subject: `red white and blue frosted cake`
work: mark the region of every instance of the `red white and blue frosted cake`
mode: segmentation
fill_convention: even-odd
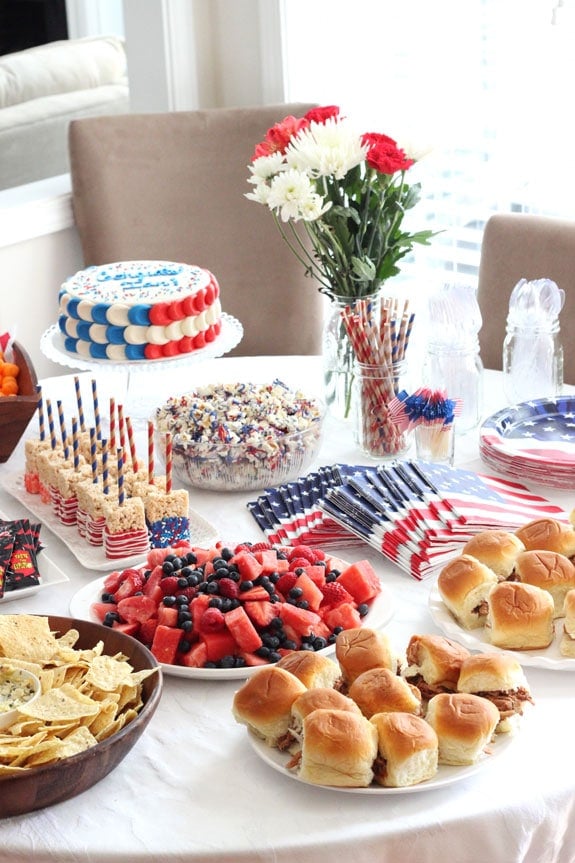
[[[85,358],[118,361],[153,360],[177,356],[201,349],[217,338],[221,330],[221,307],[217,280],[208,270],[187,264],[161,261],[128,261],[90,267],[76,273],[64,282],[59,293],[59,327],[64,337],[65,350]]]

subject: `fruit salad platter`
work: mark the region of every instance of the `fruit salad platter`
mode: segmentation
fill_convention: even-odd
[[[84,586],[73,598],[70,610],[75,617],[92,620],[132,635],[148,647],[168,675],[214,679],[244,679],[260,667],[277,661],[293,650],[332,652],[338,632],[364,625],[381,628],[393,615],[393,599],[367,559],[350,563],[307,546],[272,546],[266,543],[243,543],[229,548],[220,542],[209,548],[187,545],[150,551],[144,566],[115,571]]]

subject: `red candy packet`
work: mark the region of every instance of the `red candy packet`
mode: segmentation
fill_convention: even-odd
[[[40,584],[40,578],[37,561],[37,555],[41,548],[39,536],[40,532],[40,524],[31,524],[26,518],[12,521],[6,521],[0,520],[0,531],[9,533],[12,541],[10,556],[3,572],[3,592],[21,589],[25,587],[36,586]]]
[[[10,530],[6,528],[0,528],[0,599],[4,594],[5,577],[9,566],[14,544],[14,539]]]

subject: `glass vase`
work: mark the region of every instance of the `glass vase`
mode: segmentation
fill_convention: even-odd
[[[347,308],[352,315],[357,311],[359,298],[347,296],[333,296],[324,325],[322,346],[324,381],[324,394],[327,410],[339,420],[352,421],[352,402],[354,394],[354,368],[356,359],[353,347],[348,335],[344,320],[344,314]],[[361,298],[362,303],[377,300],[378,293]]]

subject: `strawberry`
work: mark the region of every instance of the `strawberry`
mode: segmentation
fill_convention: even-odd
[[[178,578],[175,576],[164,576],[160,581],[160,585],[163,595],[175,594],[178,588]]]
[[[117,604],[122,599],[133,595],[142,590],[145,582],[143,574],[141,571],[134,569],[126,569],[123,573],[122,581],[118,588],[114,594],[114,600]]]
[[[224,614],[218,609],[214,607],[209,607],[201,615],[199,628],[202,632],[211,633],[220,631],[225,628],[225,621]]]
[[[299,545],[292,548],[288,556],[290,563],[290,565],[295,558],[305,558],[308,563],[314,563],[316,559],[315,560],[314,550],[308,546],[304,545]]]
[[[251,552],[268,550],[272,550],[273,546],[271,544],[264,542],[251,543],[242,543],[235,547],[234,554],[236,554],[242,550],[246,550]]]
[[[353,598],[349,592],[341,585],[336,582],[332,582],[326,584],[320,588],[324,598],[321,604],[322,609],[328,607],[334,607],[344,603],[353,603]]]
[[[281,576],[275,585],[276,589],[281,595],[285,597],[289,592],[297,583],[297,576],[292,571]]]
[[[290,570],[294,573],[299,567],[304,569],[312,564],[307,558],[303,557],[295,557],[290,559]]]

